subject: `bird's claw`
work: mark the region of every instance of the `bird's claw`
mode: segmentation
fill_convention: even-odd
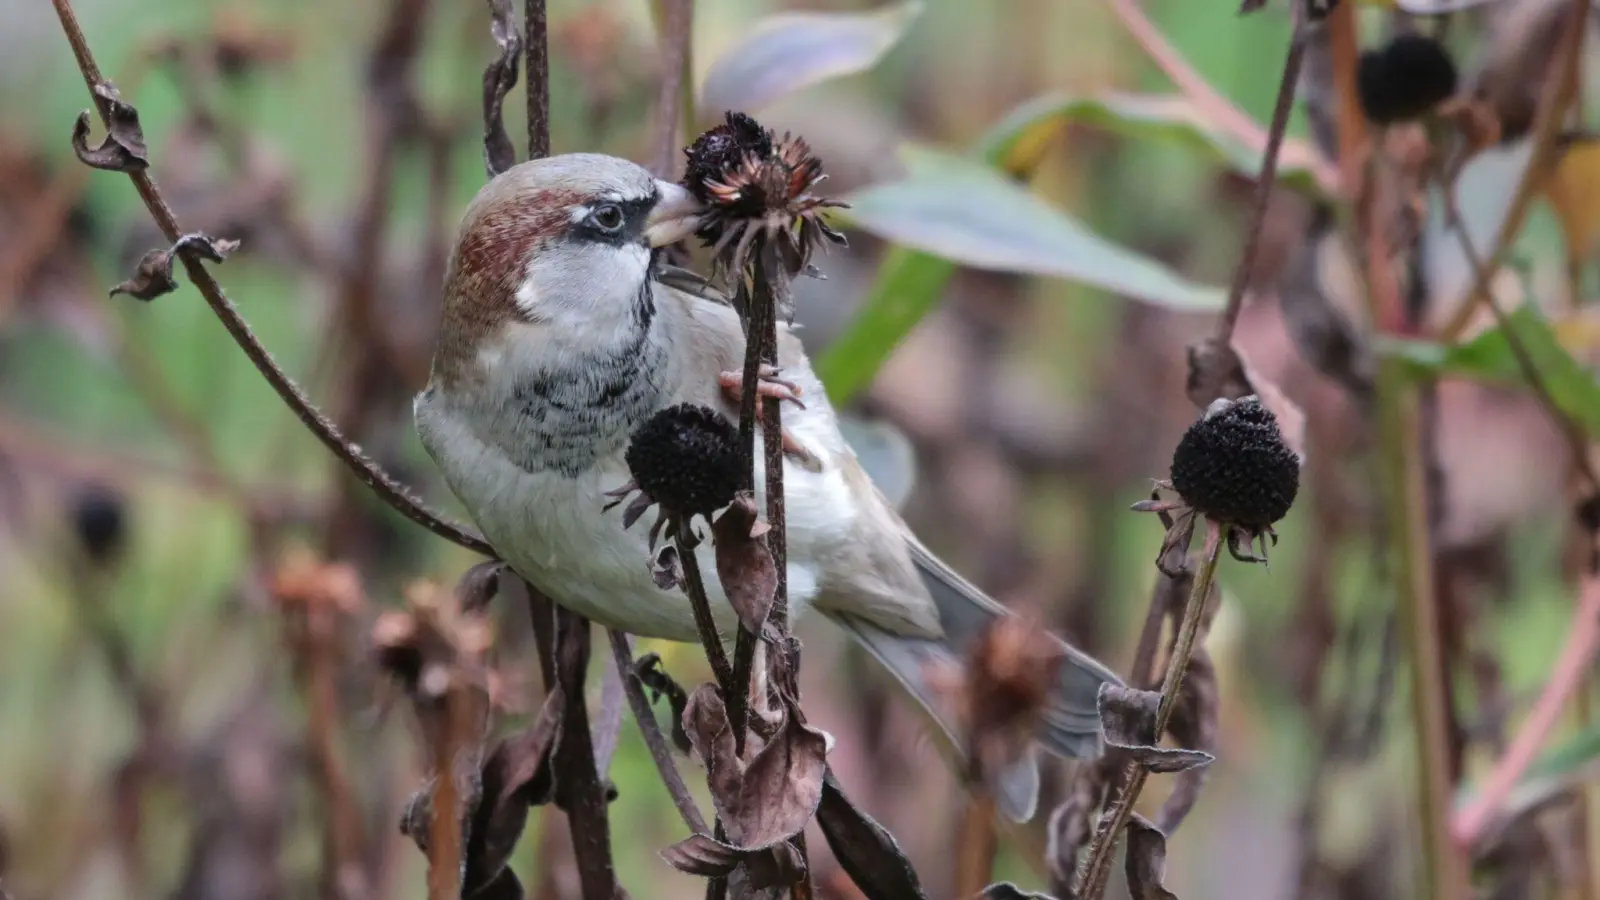
[[[805,409],[805,405],[798,396],[804,391],[797,383],[779,377],[781,369],[776,366],[765,364],[760,367],[756,392],[758,397],[792,402],[801,409]],[[726,371],[719,374],[719,383],[732,404],[737,407],[742,397],[743,373],[739,371]]]

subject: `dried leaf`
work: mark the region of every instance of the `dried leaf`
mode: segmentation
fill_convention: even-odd
[[[748,853],[742,870],[749,880],[750,886],[759,890],[791,886],[799,881],[807,872],[805,861],[792,843],[784,841],[767,848]],[[736,896],[731,889],[730,896]]]
[[[821,800],[816,812],[817,822],[830,848],[843,869],[870,900],[927,900],[914,869],[891,834],[852,803],[843,791],[830,768],[825,772]]]
[[[559,685],[547,697],[537,717],[523,730],[498,743],[483,764],[481,771],[481,791],[477,806],[471,813],[466,850],[466,871],[462,889],[464,898],[490,886],[505,870],[511,855],[525,828],[530,806],[546,804],[554,797],[552,750],[558,740],[565,700]]]
[[[1160,746],[1154,733],[1156,716],[1161,697],[1160,693],[1107,683],[1102,685],[1099,692],[1099,703],[1102,725],[1108,747],[1127,756],[1152,773],[1173,773],[1207,765],[1215,759],[1211,754],[1198,750],[1165,748]]]
[[[1108,781],[1108,766],[1103,761],[1090,765],[1080,766],[1076,772],[1067,796],[1052,814],[1047,826],[1047,844],[1045,858],[1055,884],[1071,884],[1076,872],[1078,855],[1088,843],[1093,832],[1092,813],[1101,806]]]
[[[824,733],[802,723],[794,710],[790,710],[783,728],[757,752],[743,772],[735,802],[719,809],[732,840],[741,848],[754,849],[775,846],[799,833],[811,819],[820,803],[826,769],[827,738]]]
[[[788,94],[832,78],[867,70],[898,42],[924,5],[922,0],[907,0],[869,12],[798,12],[775,14],[760,22],[744,40],[715,60],[706,74],[696,108],[712,110],[737,109],[756,110]]]
[[[1234,400],[1253,395],[1274,415],[1285,442],[1303,462],[1305,457],[1306,417],[1302,410],[1273,383],[1253,368],[1244,352],[1234,344],[1221,345],[1213,335],[1189,345],[1187,352],[1188,363],[1187,396],[1202,411],[1219,398]]]
[[[1575,262],[1586,259],[1600,240],[1600,139],[1585,135],[1564,139],[1560,157],[1541,186],[1560,222],[1565,240],[1568,260]]]
[[[1125,869],[1131,900],[1178,900],[1175,894],[1165,889],[1162,883],[1166,856],[1166,836],[1147,820],[1137,814],[1133,814],[1128,823],[1125,856]]]
[[[741,493],[712,526],[717,573],[730,603],[739,616],[742,626],[752,635],[759,635],[773,605],[777,583],[776,567],[765,540],[751,535],[758,525],[756,508],[750,495]]]
[[[240,246],[238,241],[212,238],[202,233],[193,233],[181,237],[170,249],[149,251],[141,259],[132,278],[120,283],[110,290],[109,295],[127,294],[141,300],[149,301],[175,290],[177,286],[173,273],[174,258],[186,248],[204,259],[220,263]]]
[[[472,566],[458,580],[456,590],[460,607],[464,612],[473,613],[483,610],[498,594],[500,587],[500,576],[506,569],[506,565],[499,561],[488,561]]]
[[[105,170],[127,172],[145,170],[148,166],[148,152],[136,110],[133,106],[122,101],[115,87],[108,82],[95,85],[94,91],[106,115],[107,123],[107,135],[98,146],[91,148],[87,145],[91,116],[89,111],[81,112],[74,125],[71,144],[79,159],[89,166]]]
[[[1180,746],[1208,752],[1215,749],[1218,735],[1219,701],[1215,666],[1205,648],[1196,646],[1167,730]],[[1199,766],[1179,773],[1175,778],[1172,790],[1157,816],[1157,826],[1167,835],[1174,834],[1196,802],[1210,771],[1209,767]]]
[[[635,670],[643,685],[652,692],[651,703],[659,701],[665,695],[671,712],[672,736],[675,746],[685,755],[691,752],[692,744],[685,729],[685,716],[688,699],[687,692],[664,670],[659,653],[649,653],[635,662]]]
[[[653,582],[663,590],[674,590],[682,583],[683,577],[678,551],[676,545],[666,545],[651,558],[651,573]]]
[[[1317,212],[1316,219],[1290,265],[1280,291],[1280,304],[1286,327],[1302,358],[1319,372],[1337,382],[1357,398],[1371,397],[1376,368],[1367,337],[1349,313],[1360,303],[1358,277],[1331,213],[1324,209]]]
[[[725,705],[715,685],[707,683],[697,688],[689,698],[682,718],[683,726],[691,744],[707,770],[708,785],[718,812],[726,817],[726,809],[736,805],[740,787],[740,769],[735,751],[735,740],[728,721]]]
[[[463,894],[463,900],[522,900],[525,896],[524,890],[518,878],[510,868],[504,868],[494,879],[472,894]]]
[[[491,11],[491,34],[499,50],[499,55],[486,67],[483,77],[482,101],[484,126],[484,151],[487,174],[491,179],[516,164],[516,150],[505,128],[502,110],[505,97],[515,86],[518,80],[521,40],[516,23],[511,0],[488,0]]]
[[[742,860],[744,855],[739,849],[718,841],[707,835],[697,833],[662,850],[659,855],[672,867],[688,874],[704,877],[716,877],[728,875]]]

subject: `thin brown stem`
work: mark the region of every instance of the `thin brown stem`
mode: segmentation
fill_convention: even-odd
[[[1225,310],[1218,323],[1217,342],[1225,347],[1229,342],[1242,309],[1244,295],[1254,272],[1267,212],[1275,185],[1279,159],[1287,129],[1307,43],[1303,21],[1303,3],[1292,3],[1294,24],[1281,78],[1260,172],[1255,189],[1255,199],[1245,246],[1237,263]]]
[[[1182,686],[1217,569],[1222,541],[1223,527],[1208,520],[1204,549],[1167,666],[1156,715],[1154,740],[1159,741],[1170,719]],[[1125,772],[1123,789],[1102,819],[1090,848],[1089,855],[1078,880],[1080,900],[1100,900],[1106,888],[1116,841],[1126,827],[1149,772],[1135,763],[1130,763]]]
[[[699,634],[715,679],[725,695],[724,702],[731,710],[735,705],[733,672],[711,611],[709,598],[695,552],[700,543],[688,521],[681,520],[674,523],[675,539],[684,576],[683,589],[689,598]]]
[[[1587,23],[1592,0],[1572,0],[1572,8],[1560,45],[1553,54],[1537,106],[1531,152],[1512,201],[1502,221],[1487,264],[1476,272],[1472,285],[1454,315],[1441,331],[1445,341],[1456,341],[1471,323],[1480,306],[1489,300],[1491,282],[1503,263],[1538,194],[1557,152],[1557,142],[1566,112],[1577,95],[1584,40],[1588,32]]]
[[[490,557],[498,555],[483,538],[441,517],[342,436],[338,428],[313,405],[301,389],[275,362],[194,251],[184,246],[178,253],[186,273],[231,336],[271,386],[317,439],[385,502],[412,521],[461,546]],[[109,103],[94,90],[104,83],[69,0],[52,0],[82,75],[104,123],[108,117]],[[167,240],[176,243],[183,233],[173,213],[148,170],[132,170],[127,173],[153,219]]]
[[[694,0],[656,0],[658,26],[661,36],[662,55],[660,79],[657,96],[654,147],[652,158],[654,171],[658,177],[669,179],[674,178],[679,159],[679,130],[686,106],[690,105],[685,89],[689,76]]]
[[[640,679],[634,667],[634,660],[627,635],[611,628],[608,633],[617,669],[621,676],[625,693],[650,754],[667,789],[686,826],[694,833],[707,834],[707,825],[676,765],[666,739],[659,726]]]
[[[547,27],[547,0],[525,0],[525,38],[524,42],[526,81],[526,98],[529,159],[539,159],[551,155],[550,132],[549,61]]]

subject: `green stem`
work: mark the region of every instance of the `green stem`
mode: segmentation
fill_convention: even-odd
[[[1452,900],[1466,895],[1466,870],[1449,833],[1450,775],[1447,697],[1435,604],[1434,575],[1426,509],[1426,494],[1416,388],[1397,360],[1385,360],[1380,368],[1378,384],[1381,451],[1386,484],[1383,492],[1387,525],[1397,553],[1396,573],[1412,680],[1412,713],[1417,732],[1416,784],[1423,839],[1423,885],[1418,897]]]
[[[1223,527],[1208,520],[1205,547],[1199,569],[1195,575],[1184,613],[1167,666],[1156,716],[1154,740],[1158,744],[1174,709],[1190,660],[1220,557]],[[1124,774],[1124,788],[1105,820],[1106,824],[1098,830],[1079,879],[1078,897],[1082,900],[1099,900],[1105,892],[1117,837],[1126,826],[1148,775],[1147,770],[1131,761]]]

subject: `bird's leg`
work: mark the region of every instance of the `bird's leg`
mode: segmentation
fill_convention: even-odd
[[[802,390],[798,384],[778,377],[781,371],[778,367],[764,363],[759,370],[756,391],[757,397],[792,402],[804,410],[804,403],[798,398]],[[782,431],[783,450],[789,458],[809,471],[821,471],[820,461],[797,441],[785,427]],[[718,381],[726,399],[736,409],[740,407],[743,394],[743,374],[739,371],[726,371],[719,374]]]

